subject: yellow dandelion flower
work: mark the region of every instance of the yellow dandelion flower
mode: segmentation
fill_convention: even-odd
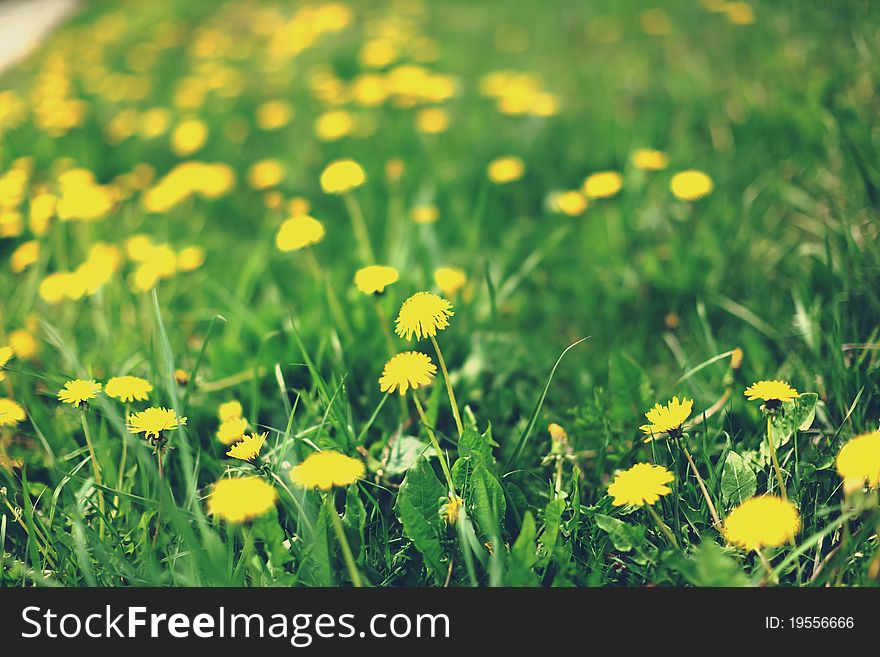
[[[362,292],[366,294],[376,294],[383,293],[386,287],[396,282],[399,278],[399,273],[394,267],[373,265],[362,268],[356,272],[355,279],[356,287]]]
[[[577,190],[569,190],[554,194],[551,198],[550,206],[556,211],[570,217],[580,216],[587,209],[589,202],[586,196]]]
[[[315,126],[315,134],[323,141],[336,141],[350,134],[354,127],[354,119],[350,112],[343,110],[332,110],[322,114],[316,119]]]
[[[244,435],[248,427],[248,421],[244,418],[238,417],[226,420],[221,423],[216,434],[217,440],[226,445],[230,445],[241,439]]]
[[[29,331],[21,329],[10,332],[9,339],[9,345],[12,349],[16,357],[25,360],[29,360],[33,358],[37,355],[38,347],[37,341]]]
[[[250,167],[247,173],[248,184],[253,188],[259,190],[267,189],[278,185],[283,180],[285,172],[284,166],[278,159],[265,159],[257,162]]]
[[[643,432],[648,435],[644,442],[649,442],[661,434],[667,433],[675,435],[680,429],[692,412],[693,401],[683,397],[680,402],[677,397],[673,397],[671,401],[664,406],[658,403],[645,414],[649,423],[640,427]]]
[[[249,476],[235,479],[228,478],[217,481],[207,501],[208,512],[228,522],[235,523],[241,523],[262,515],[270,510],[275,504],[277,497],[277,493],[273,487],[258,476]]]
[[[220,404],[218,408],[218,416],[222,423],[229,420],[241,418],[243,415],[243,409],[241,404],[236,399],[231,401]]]
[[[631,157],[631,161],[636,168],[644,170],[657,171],[665,169],[668,165],[668,157],[664,152],[653,149],[644,148],[634,151]]]
[[[174,410],[161,407],[152,407],[129,416],[127,424],[128,431],[133,434],[143,433],[145,438],[158,438],[162,432],[175,430],[187,423],[187,417],[179,418]]]
[[[14,427],[21,422],[25,420],[26,416],[24,409],[18,403],[11,399],[5,398],[0,398],[0,427]]]
[[[675,174],[670,183],[670,188],[673,194],[677,199],[685,201],[694,201],[709,195],[713,190],[714,184],[711,178],[706,174],[697,170],[687,170]]]
[[[5,379],[5,375],[3,369],[9,361],[13,358],[15,354],[14,349],[10,346],[4,346],[0,348],[0,381],[3,381]]]
[[[255,461],[259,455],[268,434],[266,432],[259,434],[252,434],[248,436],[244,436],[242,440],[234,444],[226,454],[231,457],[246,461]]]
[[[611,503],[615,506],[631,505],[635,506],[654,505],[660,497],[670,493],[671,489],[666,485],[674,479],[673,475],[664,467],[647,463],[639,463],[627,470],[616,475],[614,480],[608,489],[608,493],[613,499]]]
[[[23,243],[14,250],[10,257],[10,267],[12,272],[16,274],[22,273],[29,267],[38,261],[40,253],[40,243],[34,239]]]
[[[362,461],[331,450],[319,452],[314,452],[292,470],[290,476],[292,481],[299,486],[305,488],[327,490],[352,484],[364,475],[365,469]]]
[[[266,131],[275,130],[283,127],[289,123],[293,114],[293,107],[284,101],[274,100],[264,102],[256,109],[256,122],[259,128]]]
[[[200,247],[187,247],[178,252],[177,265],[180,271],[185,272],[190,272],[199,268],[204,264],[206,256],[205,250]]]
[[[190,381],[190,376],[188,372],[179,368],[175,370],[174,375],[175,381],[179,386],[184,387],[188,385]]]
[[[430,384],[437,371],[436,367],[429,356],[420,352],[411,351],[397,354],[386,362],[379,380],[380,390],[386,393],[398,391],[402,397],[410,388],[414,390]]]
[[[753,401],[759,399],[763,400],[768,408],[775,408],[783,403],[799,397],[799,392],[785,382],[780,380],[775,380],[769,381],[765,380],[754,383],[746,389],[744,393],[749,401]]]
[[[723,10],[726,14],[729,21],[734,24],[739,25],[747,25],[755,23],[755,11],[749,3],[741,1],[735,1],[733,2],[725,2]]]
[[[413,335],[418,339],[435,336],[438,330],[444,330],[449,324],[448,318],[454,314],[451,303],[445,299],[429,292],[418,292],[407,299],[402,305],[396,320],[395,334],[410,341]]]
[[[426,108],[419,111],[416,117],[416,126],[419,131],[425,134],[439,134],[445,132],[449,128],[451,121],[450,117],[447,111],[441,108]]]
[[[759,550],[765,547],[776,547],[785,544],[797,534],[800,524],[799,514],[795,506],[790,502],[777,497],[765,496],[751,498],[734,509],[725,520],[723,533],[730,543],[749,550]]]
[[[146,401],[154,388],[151,383],[142,378],[133,376],[121,376],[112,378],[107,383],[104,389],[106,394],[110,397],[115,398],[123,402],[129,403],[133,401]]]
[[[276,247],[286,252],[299,250],[318,243],[324,238],[325,230],[321,222],[308,215],[302,215],[293,217],[283,222],[276,236]]]
[[[441,518],[449,525],[452,526],[456,525],[460,515],[461,509],[463,506],[463,499],[458,495],[450,493],[447,498],[446,502],[441,506],[440,513]]]
[[[291,216],[309,215],[311,209],[311,204],[307,199],[300,197],[295,197],[288,202],[288,210]]]
[[[844,480],[844,486],[849,491],[860,488],[866,484],[871,488],[877,488],[880,484],[880,432],[876,431],[855,436],[841,448],[836,461],[837,472]]]
[[[440,267],[434,271],[434,280],[436,285],[444,295],[452,297],[467,284],[467,275],[462,269],[455,267]]]
[[[505,156],[494,159],[490,162],[487,169],[487,174],[490,181],[496,184],[507,184],[521,179],[525,173],[525,164],[521,158],[514,156]]]
[[[91,380],[76,379],[66,382],[61,390],[58,391],[57,396],[60,401],[76,406],[83,404],[87,404],[90,400],[95,399],[102,388],[101,384]]]
[[[434,205],[417,205],[411,209],[411,218],[414,223],[422,224],[435,223],[439,217],[439,211]]]
[[[588,197],[593,198],[607,198],[616,195],[622,187],[623,183],[622,175],[615,171],[605,171],[592,174],[586,178],[583,187],[584,194]]]
[[[191,155],[203,147],[208,137],[208,129],[206,125],[203,121],[196,119],[191,119],[180,123],[173,131],[171,137],[171,146],[174,153],[180,157]]]
[[[349,159],[342,159],[330,163],[321,174],[320,183],[323,191],[328,194],[343,194],[363,185],[366,179],[366,175],[362,167],[356,161]]]

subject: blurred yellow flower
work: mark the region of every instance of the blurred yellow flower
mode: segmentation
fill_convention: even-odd
[[[488,164],[487,174],[490,181],[496,184],[504,184],[516,181],[522,178],[525,172],[525,164],[521,158],[514,156],[504,156],[493,160]]]
[[[399,278],[399,273],[395,268],[387,266],[372,265],[360,269],[356,272],[355,279],[356,287],[362,292],[366,294],[372,294],[383,293],[386,287],[396,282]]]
[[[187,417],[178,417],[174,410],[161,407],[153,407],[130,415],[127,422],[128,431],[133,434],[144,433],[145,438],[153,437],[158,439],[163,432],[176,430],[187,423]]]
[[[0,381],[5,380],[6,376],[3,369],[10,360],[14,357],[15,353],[11,346],[2,346],[0,349]]]
[[[289,123],[293,114],[293,109],[291,105],[285,101],[275,100],[271,100],[265,102],[258,107],[256,111],[256,121],[257,125],[260,129],[265,131],[276,130],[283,127]]]
[[[755,23],[755,15],[754,10],[749,3],[741,1],[724,2],[723,10],[726,14],[729,21],[734,24],[739,25],[747,25]]]
[[[633,152],[631,159],[634,166],[639,169],[656,171],[665,169],[668,165],[668,156],[663,152],[658,150],[643,148]]]
[[[236,400],[231,401],[220,404],[218,408],[218,416],[222,423],[223,422],[234,419],[241,418],[243,415],[243,409],[241,404]]]
[[[276,186],[283,180],[285,171],[282,163],[275,159],[264,159],[253,164],[248,170],[247,177],[250,186],[259,190],[265,189]]]
[[[762,496],[748,499],[730,513],[724,523],[724,534],[729,542],[745,549],[758,551],[765,547],[778,547],[790,541],[798,532],[800,525],[799,515],[795,506],[790,502],[774,496]]]
[[[102,388],[101,384],[92,380],[74,379],[66,382],[61,390],[58,391],[57,396],[60,401],[71,405],[78,406],[96,398]]]
[[[447,110],[440,108],[426,108],[419,111],[416,117],[416,126],[419,131],[426,134],[439,134],[448,130],[451,120]]]
[[[308,215],[311,210],[311,205],[307,199],[300,197],[294,197],[288,203],[288,211],[291,216]]]
[[[780,380],[775,380],[769,381],[765,380],[754,383],[745,390],[744,394],[750,402],[759,399],[768,402],[787,402],[799,397],[799,392],[785,382]]]
[[[40,253],[40,243],[34,239],[21,244],[15,249],[10,257],[10,267],[12,272],[16,274],[23,272],[29,267],[38,261]]]
[[[189,119],[176,126],[171,135],[171,143],[172,151],[177,155],[181,157],[190,155],[201,149],[207,141],[208,133],[208,129],[206,125],[203,121],[196,119]]]
[[[55,214],[57,198],[53,193],[39,193],[32,197],[30,203],[28,224],[31,231],[35,236],[42,236],[46,234],[50,220]]]
[[[411,217],[413,222],[421,224],[433,223],[437,221],[439,214],[438,209],[432,205],[416,205],[411,211]]]
[[[104,390],[106,395],[126,403],[134,401],[146,401],[153,389],[152,384],[146,380],[139,377],[126,375],[112,378],[106,384]]]
[[[335,141],[351,134],[354,126],[354,119],[349,111],[343,110],[332,110],[322,114],[316,119],[315,126],[315,132],[319,139],[323,141]]]
[[[139,132],[142,137],[146,139],[153,139],[165,134],[169,129],[171,121],[171,112],[167,108],[155,107],[147,110],[141,114]]]
[[[551,205],[553,209],[567,216],[572,217],[580,216],[587,209],[589,202],[586,196],[577,190],[569,190],[554,194],[551,198]]]
[[[0,238],[15,238],[20,236],[24,230],[24,224],[22,214],[16,211],[4,211],[0,208]]]
[[[396,320],[395,334],[410,341],[414,334],[417,339],[435,336],[438,330],[442,330],[449,326],[448,318],[454,314],[451,303],[445,299],[429,292],[418,292],[407,299],[402,305]]]
[[[207,500],[208,513],[219,517],[228,522],[235,523],[241,523],[260,516],[268,512],[275,504],[277,497],[277,493],[271,485],[256,475],[247,477],[222,479],[216,482]]]
[[[871,488],[877,488],[880,484],[880,430],[856,436],[846,443],[839,452],[836,462],[837,472],[844,480],[844,487],[848,492],[867,485]]]
[[[25,360],[30,360],[36,356],[38,349],[37,341],[29,331],[23,329],[19,329],[11,332],[9,336],[9,345],[12,349],[16,357]]]
[[[321,174],[320,181],[323,192],[330,194],[342,194],[363,185],[366,179],[365,171],[356,161],[349,159],[342,159],[330,163]]]
[[[700,171],[694,170],[687,170],[675,174],[670,183],[670,188],[673,194],[677,199],[685,201],[694,201],[704,197],[712,192],[714,185],[712,179],[706,174]]]
[[[584,182],[583,189],[585,195],[591,198],[607,198],[616,195],[622,187],[623,183],[622,175],[615,171],[604,171],[595,173],[588,176]]]
[[[241,439],[244,435],[248,428],[248,422],[245,418],[239,417],[235,417],[221,422],[216,435],[218,441],[226,445],[230,445]]]
[[[691,413],[694,401],[686,398],[679,399],[674,396],[671,401],[664,406],[658,403],[645,414],[649,424],[641,425],[641,429],[647,436],[644,442],[649,442],[662,434],[667,433],[674,435],[679,432],[682,426]]]
[[[402,397],[411,388],[415,390],[422,386],[429,385],[437,371],[435,366],[429,356],[420,352],[410,351],[397,354],[387,361],[379,380],[380,390],[385,393],[391,393],[397,391]]]
[[[434,280],[437,286],[444,295],[451,297],[464,287],[467,281],[467,277],[465,271],[456,267],[440,267],[434,271]]]
[[[24,409],[18,403],[11,399],[7,398],[0,398],[0,427],[14,427],[21,422],[25,420],[26,416]]]
[[[312,489],[330,490],[334,487],[340,487],[347,486],[355,482],[364,475],[365,469],[362,461],[331,450],[326,450],[319,452],[313,452],[301,463],[293,468],[290,475],[292,481],[300,487]]]
[[[114,200],[109,188],[92,183],[66,186],[57,202],[56,211],[59,218],[63,221],[70,221],[74,220],[91,221],[100,219],[107,215],[113,207]]]
[[[183,272],[188,272],[193,271],[199,268],[204,264],[206,255],[204,250],[200,247],[188,247],[183,249],[178,253],[177,262],[178,269]]]
[[[608,494],[613,498],[612,502],[613,506],[631,505],[635,506],[654,505],[660,497],[670,493],[671,489],[666,485],[674,479],[673,475],[664,467],[647,463],[639,463],[627,470],[616,475],[613,482],[608,489]]]
[[[260,434],[252,434],[248,436],[244,436],[241,441],[234,444],[226,454],[231,457],[246,461],[255,461],[259,455],[268,434],[269,433],[265,432]]]
[[[318,243],[324,238],[325,232],[323,224],[310,216],[306,215],[293,217],[283,222],[276,236],[276,246],[282,251],[288,252],[302,249]]]

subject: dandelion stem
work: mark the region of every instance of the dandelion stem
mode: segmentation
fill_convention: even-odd
[[[87,445],[91,459],[95,482],[98,487],[98,499],[101,516],[99,524],[99,535],[103,540],[104,534],[104,524],[105,504],[103,492],[100,488],[103,484],[100,468],[93,445],[90,431],[86,416],[86,412],[83,408],[81,411],[81,420]]]
[[[668,540],[675,548],[678,548],[678,543],[670,528],[666,525],[650,504],[646,504],[645,507],[652,519]]]
[[[446,364],[441,351],[439,345],[434,336],[430,336],[443,374],[450,402],[451,407],[459,436],[463,434],[463,425],[460,416],[457,403],[450,379]]]
[[[768,559],[764,553],[761,549],[756,549],[756,553],[758,556],[763,566],[767,572],[767,581],[777,586],[779,583],[778,579],[774,573],[771,565]]]
[[[339,542],[352,584],[356,588],[362,587],[361,577],[352,552],[343,528],[342,524],[331,497],[332,493],[324,493],[323,497],[327,513],[329,515]]]
[[[696,478],[701,491],[706,501],[716,529],[720,532],[722,525],[721,520],[709,494],[708,490],[691,455],[685,445],[681,444],[682,451],[687,459],[688,463]]]
[[[367,226],[362,211],[355,195],[351,193],[345,193],[343,196],[352,224],[353,229],[364,264],[368,265],[376,262],[375,255],[371,246]]]
[[[413,392],[413,398],[419,414],[422,423],[425,427],[439,460],[451,494],[456,495],[451,473],[444,454],[442,451],[435,434],[427,418],[418,396]]]
[[[324,288],[325,293],[331,313],[337,325],[347,336],[351,337],[351,330],[344,313],[334,288],[328,279],[316,256],[311,248],[306,248],[307,257],[320,287]]]
[[[771,458],[778,482],[781,496],[783,500],[787,500],[787,494],[782,475],[781,469],[779,465],[776,451],[772,437],[772,416],[768,414],[767,421],[767,437]]]
[[[126,404],[125,414],[126,422],[126,430],[122,440],[122,452],[120,460],[119,471],[117,482],[117,486],[121,491],[122,487],[127,457],[127,447],[129,436],[130,435],[127,429],[129,416],[130,416],[130,404]]]

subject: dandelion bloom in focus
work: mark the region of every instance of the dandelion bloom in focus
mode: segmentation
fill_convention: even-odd
[[[674,435],[679,432],[682,426],[692,412],[693,401],[683,397],[680,402],[677,397],[673,397],[671,401],[665,405],[657,404],[645,414],[649,423],[640,427],[643,432],[648,435],[644,442],[651,442],[658,434],[668,433]]]
[[[322,223],[307,214],[290,218],[283,222],[276,236],[276,246],[282,251],[288,252],[302,249],[321,242],[326,232]]]
[[[285,171],[282,163],[275,159],[264,159],[253,164],[249,169],[247,175],[248,182],[251,187],[258,190],[267,189],[276,186],[283,180]]]
[[[402,397],[410,388],[414,390],[430,384],[437,371],[436,367],[429,356],[420,352],[410,351],[398,354],[389,359],[386,363],[379,381],[380,390],[385,393],[391,393],[397,391]]]
[[[366,294],[374,294],[383,293],[386,287],[396,282],[399,278],[399,273],[394,267],[373,265],[362,268],[356,272],[355,279],[356,287],[362,292]]]
[[[110,397],[115,398],[123,402],[129,403],[133,401],[146,401],[154,387],[147,381],[139,377],[131,376],[112,377],[107,383],[104,389],[106,394]]]
[[[350,159],[342,159],[330,163],[321,174],[320,181],[323,192],[330,194],[343,194],[363,185],[366,179],[365,171],[358,163]]]
[[[634,166],[639,169],[656,171],[665,169],[668,165],[668,156],[663,152],[658,150],[645,148],[647,149],[639,149],[633,152],[631,159]]]
[[[363,462],[332,450],[327,450],[320,452],[314,452],[292,470],[290,476],[292,481],[300,487],[312,489],[330,490],[334,487],[348,486],[362,477],[365,471]]]
[[[744,393],[749,401],[760,399],[768,403],[768,407],[772,407],[799,397],[798,391],[785,382],[780,380],[765,381],[767,380],[754,383],[747,388]]]
[[[788,542],[797,534],[800,524],[799,514],[795,506],[790,502],[777,497],[765,495],[760,497],[754,497],[744,502],[730,513],[724,524],[724,535],[730,543],[748,550],[759,550],[765,547],[778,547]]]
[[[97,397],[102,388],[101,384],[91,380],[75,379],[65,383],[63,388],[57,392],[57,396],[60,401],[76,406],[80,406]]]
[[[844,479],[844,488],[848,491],[856,490],[867,484],[871,488],[877,488],[880,484],[880,432],[876,431],[869,433],[862,434],[853,438],[843,446],[837,457],[836,464],[838,474]]]
[[[653,505],[664,495],[669,494],[672,490],[666,485],[673,480],[673,475],[664,467],[647,463],[639,463],[627,470],[616,475],[614,480],[608,489],[608,494],[613,497],[612,505],[617,506],[630,505],[634,506]]]
[[[606,198],[614,196],[619,192],[623,184],[622,176],[617,171],[606,171],[592,174],[586,178],[583,187],[584,194],[591,198]]]
[[[243,414],[243,409],[241,404],[236,399],[231,401],[220,404],[218,408],[218,417],[223,422],[233,419],[241,418]]]
[[[437,286],[444,295],[449,296],[453,296],[464,287],[467,281],[466,273],[462,269],[454,267],[440,267],[434,271],[434,280]]]
[[[228,478],[217,481],[207,501],[208,512],[229,522],[240,523],[262,515],[271,509],[275,504],[277,497],[277,493],[273,487],[258,476],[249,476],[235,479]]]
[[[242,440],[233,445],[226,454],[231,457],[246,461],[255,461],[259,455],[268,434],[266,432],[259,434],[252,434],[248,436],[244,436]]]
[[[162,432],[175,430],[186,425],[187,417],[178,418],[174,410],[161,407],[152,407],[129,416],[127,424],[128,431],[134,434],[143,432],[145,438],[158,438]]]
[[[18,403],[11,399],[5,398],[0,398],[0,427],[13,427],[25,420],[26,416],[24,409]]]
[[[488,166],[487,174],[490,181],[496,184],[504,184],[516,181],[522,178],[525,173],[525,164],[521,158],[514,156],[506,156],[492,160]]]
[[[248,422],[245,418],[237,417],[223,421],[216,432],[216,436],[218,441],[226,445],[230,445],[241,439],[244,435],[248,428]]]
[[[670,183],[670,188],[673,194],[677,199],[685,201],[694,201],[704,197],[711,193],[714,187],[712,179],[706,174],[700,171],[694,170],[687,170],[675,174]]]
[[[395,333],[400,337],[411,341],[413,334],[418,339],[435,336],[438,330],[444,330],[449,324],[448,318],[454,314],[451,303],[445,299],[429,292],[418,292],[407,299],[402,305],[396,320]]]

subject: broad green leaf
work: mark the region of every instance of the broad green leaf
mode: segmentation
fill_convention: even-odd
[[[481,541],[494,543],[500,539],[500,525],[506,513],[506,502],[503,489],[493,473],[479,462],[467,458],[456,461],[453,471],[453,480],[459,493],[464,499],[469,516],[474,519]]]
[[[446,575],[445,557],[441,543],[441,538],[444,527],[440,514],[441,503],[447,497],[447,491],[436,475],[428,460],[423,457],[417,460],[407,473],[400,487],[394,509],[403,526],[404,533],[413,543],[422,555],[429,570],[436,576]]]
[[[299,579],[313,586],[325,587],[334,585],[333,570],[333,550],[330,538],[330,519],[327,515],[327,507],[323,504],[319,506],[318,518],[314,525],[314,530],[305,542],[306,546],[296,574]]]
[[[557,544],[562,516],[565,509],[565,499],[557,498],[547,504],[544,510],[544,529],[539,539],[540,549],[540,565],[544,566],[548,565],[554,554]]]
[[[481,463],[490,467],[494,464],[494,458],[492,452],[492,445],[489,439],[475,431],[467,429],[462,433],[458,443],[459,457],[464,457],[473,456],[479,459]]]
[[[351,548],[358,562],[362,564],[364,552],[364,531],[366,520],[366,512],[359,494],[359,489],[357,485],[348,486],[346,493],[345,511],[342,519],[342,523]]]
[[[722,501],[725,506],[734,506],[738,505],[755,494],[757,486],[757,479],[755,473],[745,460],[736,452],[730,450],[725,461],[721,479],[721,493]]]
[[[711,540],[704,540],[690,559],[682,560],[677,568],[692,585],[706,587],[741,587],[750,585],[749,579],[734,558],[725,553],[724,549]]]
[[[422,455],[429,456],[428,444],[412,436],[408,436],[404,435],[397,438],[391,446],[387,463],[383,469],[386,475],[393,477],[404,474],[415,462]]]
[[[523,587],[540,585],[539,579],[532,569],[538,561],[536,543],[536,526],[534,518],[531,512],[527,511],[524,516],[522,527],[519,535],[511,548],[508,560],[508,568],[506,582],[509,586],[518,586]]]
[[[643,543],[644,537],[644,528],[631,525],[613,517],[602,514],[595,514],[594,519],[598,527],[607,533],[611,539],[615,549],[621,552],[629,552],[635,547],[639,546]]]
[[[818,397],[817,393],[804,393],[795,399],[783,404],[782,412],[771,415],[770,428],[775,448],[778,449],[786,444],[796,432],[808,429],[812,424],[814,419]]]

